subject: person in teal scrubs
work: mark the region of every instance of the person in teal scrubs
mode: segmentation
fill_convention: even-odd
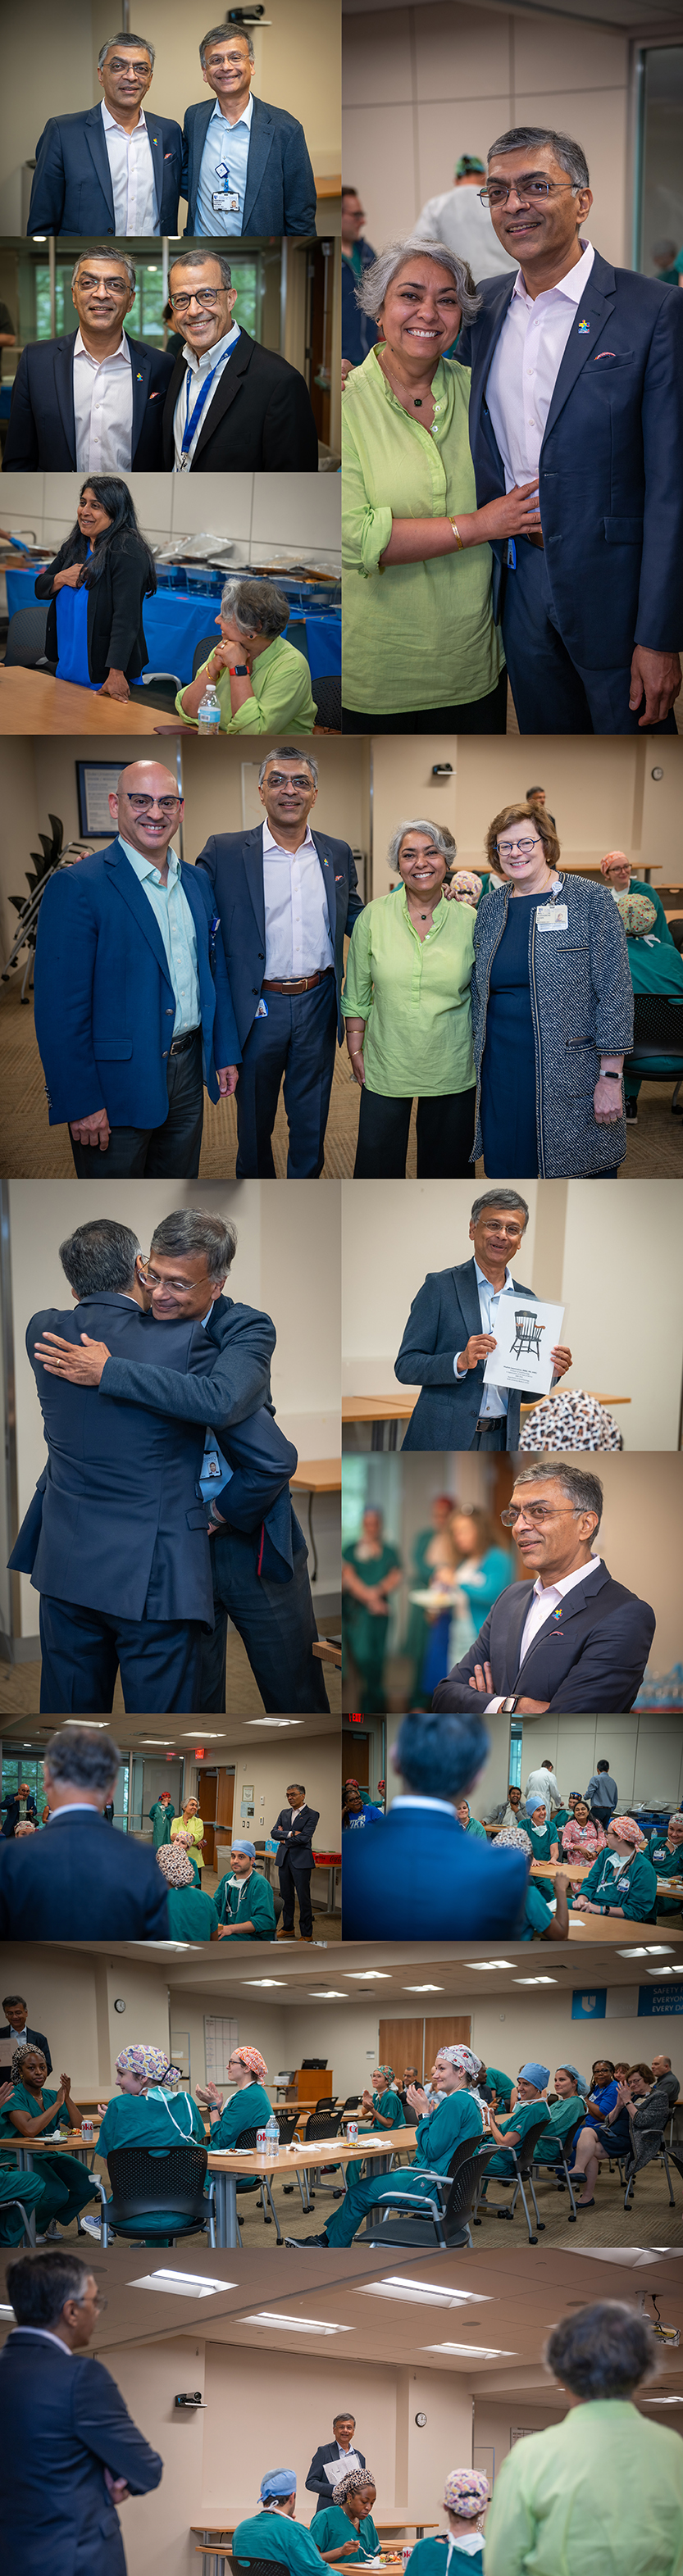
[[[120,2147],[139,2146],[147,2149],[152,2157],[159,2160],[160,2196],[164,2185],[164,2160],[172,2146],[191,2139],[202,2145],[206,2144],[204,2125],[194,2097],[181,2091],[180,2071],[170,2066],[165,2052],[150,2044],[136,2043],[121,2051],[116,2061],[116,2075],[120,2098],[97,2106],[102,2118],[97,2147],[98,2157],[107,2158],[109,2151]],[[129,2222],[141,2241],[156,2244],[170,2241],[178,2213],[161,2205],[154,2215]],[[88,2221],[88,2232],[97,2233],[97,2222]]]
[[[485,2197],[489,2178],[513,2179],[515,2172],[514,2150],[523,2143],[527,2131],[538,2121],[540,2110],[549,2108],[543,2099],[549,2082],[549,2069],[538,2062],[528,2061],[520,2071],[517,2081],[517,2101],[513,2111],[499,2120],[489,2112],[490,2136],[499,2143],[500,2151],[488,2163],[481,2196]]]
[[[251,2516],[243,2519],[235,2528],[232,2545],[233,2568],[249,2567],[252,2561],[270,2560],[286,2565],[292,2576],[320,2576],[324,2562],[309,2529],[294,2521],[296,2501],[296,2475],[293,2470],[277,2469],[265,2475],[261,2482],[259,2509]]]
[[[382,2128],[390,2130],[406,2126],[405,2113],[398,2093],[395,2088],[394,2069],[388,2065],[383,2065],[374,2070],[371,2089],[364,2089],[362,2096],[362,2111],[365,2116],[359,2122],[360,2132],[364,2129],[374,2132]],[[362,2168],[361,2161],[347,2165],[347,2186],[360,2179]]]
[[[17,2191],[27,2212],[35,2211],[39,2229],[45,2204],[45,2183],[37,2172],[19,2174],[16,2156],[0,2153],[0,2245],[15,2245],[20,2243],[24,2234],[23,2220],[16,2202]],[[9,2121],[5,2117],[9,2105],[14,2099],[14,2088],[12,2080],[0,2084],[0,2137],[13,2135]]]
[[[640,1828],[633,1818],[620,1816],[612,1818],[607,1833],[607,1849],[598,1856],[584,1881],[580,1892],[572,1900],[574,1910],[595,1914],[608,1913],[619,1918],[643,1922],[656,1921],[657,1901],[657,1883],[655,1870],[648,1854],[638,1848],[643,1839]]]
[[[554,1821],[551,1825],[544,1801],[536,1801],[532,1796],[526,1803],[526,1821],[524,1829],[528,1835],[531,1846],[532,1861],[559,1860],[558,1839]],[[554,1892],[552,1879],[536,1878],[533,1883],[539,1892],[546,1898]]]
[[[175,1810],[168,1791],[164,1791],[149,1811],[149,1816],[153,1826],[153,1848],[155,1853],[161,1845],[169,1844],[171,1824],[174,1820]]]
[[[677,2576],[683,2559],[683,2446],[679,2434],[654,2422],[649,2408],[641,2413],[634,2401],[639,2390],[658,2375],[662,2355],[648,2318],[627,2301],[601,2300],[560,2321],[551,2332],[544,2357],[559,2387],[556,2406],[571,2398],[563,2419],[515,2443],[499,2467],[486,2529],[486,2576],[559,2576],[582,2576],[599,2566],[604,2576]]]
[[[272,1889],[264,1876],[255,1869],[256,1850],[252,1840],[233,1840],[230,1857],[232,1874],[221,1877],[215,1900],[221,1939],[269,1941],[275,1939],[276,1927],[275,1902]]]
[[[484,2544],[480,2523],[490,2499],[489,2481],[482,2473],[468,2469],[449,2472],[445,2480],[443,2501],[449,2531],[418,2541],[406,2565],[412,2576],[452,2576],[465,2576],[468,2568],[471,2576],[480,2576]]]
[[[383,2203],[395,2193],[414,2192],[416,2201],[430,2193],[429,2173],[447,2174],[456,2149],[464,2140],[471,2140],[474,2152],[483,2134],[483,2117],[478,2101],[472,2098],[481,2068],[481,2060],[461,2044],[439,2050],[435,2066],[439,2092],[432,2102],[422,2087],[410,2085],[407,2092],[408,2103],[419,2113],[415,2135],[415,2156],[408,2169],[382,2178]],[[321,2233],[305,2239],[287,2238],[287,2245],[344,2246],[350,2244],[367,2210],[372,2207],[377,2195],[377,2177],[370,2173],[365,2180],[353,2184]]]
[[[549,2108],[548,2127],[540,2140],[535,2160],[541,2165],[552,2166],[560,2161],[566,2140],[585,2113],[586,2098],[581,2089],[581,2080],[578,2070],[572,2065],[564,2065],[557,2068],[554,2080],[558,2100]],[[575,2138],[568,2160],[571,2169],[575,2161],[576,2142]]]
[[[156,1855],[157,1864],[167,1884],[169,1933],[172,1939],[191,1942],[218,1941],[219,1923],[217,1908],[212,1897],[196,1884],[195,1867],[190,1853],[178,1842],[169,1841],[158,1848]]]
[[[516,1937],[529,1942],[535,1937],[558,1940],[568,1938],[569,1925],[568,1904],[568,1877],[564,1871],[555,1869],[551,1890],[555,1896],[555,1911],[553,1915],[538,1881],[528,1881],[521,1927],[517,1926]],[[505,1848],[524,1848],[531,1857],[531,1840],[528,1830],[513,1826],[498,1833],[490,1844],[493,1851]]]
[[[332,2501],[314,2516],[316,2544],[329,2565],[363,2564],[377,2556],[381,2548],[380,2538],[372,2517],[372,2508],[376,2499],[376,2485],[372,2472],[367,2467],[350,2470],[335,2483]]]
[[[13,2098],[0,2116],[0,2135],[19,2138],[29,2149],[33,2141],[59,2127],[81,2130],[81,2112],[71,2098],[70,2077],[62,2073],[58,2090],[46,2089],[46,2061],[40,2049],[29,2047],[16,2051],[12,2063]],[[39,2171],[44,2191],[40,2203],[41,2226],[49,2227],[57,2217],[67,2227],[88,2202],[98,2196],[92,2178],[75,2156],[40,2156]]]
[[[512,2092],[514,2088],[514,2081],[503,2071],[487,2065],[484,2071],[485,2084],[494,2093],[496,2100],[502,2104],[504,2111],[509,2109]]]
[[[668,1830],[655,1829],[650,1835],[648,1855],[658,1879],[665,1877],[683,1877],[683,1813],[677,1811],[670,1816]],[[657,1905],[657,1917],[665,1917],[681,1911],[681,1897],[667,1899],[658,1894]]]
[[[272,2105],[263,2085],[268,2073],[266,2061],[257,2049],[241,2045],[232,2052],[227,2069],[229,2081],[235,2089],[223,2108],[223,2091],[213,2082],[197,2088],[199,2100],[208,2105],[211,2129],[211,2150],[236,2148],[245,2132],[265,2128],[270,2117]],[[258,2188],[256,2180],[252,2188]]]
[[[463,1831],[474,1837],[487,1841],[485,1827],[476,1817],[471,1814],[468,1801],[463,1798],[454,1801],[456,1815]]]

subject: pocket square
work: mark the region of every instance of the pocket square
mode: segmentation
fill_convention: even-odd
[[[157,388],[151,390],[147,399],[151,402],[162,398],[162,388]]]

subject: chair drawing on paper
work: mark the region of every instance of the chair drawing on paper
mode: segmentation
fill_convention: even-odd
[[[515,1309],[515,1338],[512,1348],[512,1356],[516,1358],[533,1355],[538,1362],[541,1354],[540,1348],[543,1326],[536,1318],[533,1309]]]

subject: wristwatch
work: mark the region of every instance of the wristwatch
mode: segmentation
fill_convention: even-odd
[[[228,668],[230,676],[248,676],[248,665],[244,662],[243,664],[229,665]]]
[[[508,1696],[502,1701],[500,1713],[513,1714],[518,1706],[517,1696]]]
[[[611,1079],[621,1083],[622,1077],[621,1073],[606,1068],[601,1070],[599,1079]]]

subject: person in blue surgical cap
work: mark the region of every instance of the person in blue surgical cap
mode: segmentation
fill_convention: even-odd
[[[489,2177],[511,2179],[515,2172],[514,2156],[509,2150],[516,2150],[523,2142],[526,2131],[537,2123],[540,2109],[544,2104],[544,2095],[550,2080],[550,2069],[539,2062],[529,2061],[520,2070],[517,2082],[517,2097],[514,2110],[499,2120],[489,2111],[490,2136],[499,2144],[500,2151],[488,2164],[486,2177],[482,2186],[482,2196],[485,2196]]]
[[[261,2481],[259,2505],[255,2513],[241,2521],[235,2529],[232,2547],[233,2566],[250,2568],[251,2562],[268,2560],[284,2565],[292,2571],[292,2576],[320,2576],[325,2562],[308,2529],[295,2522],[296,2492],[296,2475],[293,2470],[276,2469],[265,2474]]]
[[[276,1930],[275,1902],[272,1890],[264,1876],[255,1869],[256,1848],[252,1840],[244,1838],[232,1840],[229,1872],[221,1878],[215,1900],[219,1921],[219,1939],[270,1941],[274,1939]]]

